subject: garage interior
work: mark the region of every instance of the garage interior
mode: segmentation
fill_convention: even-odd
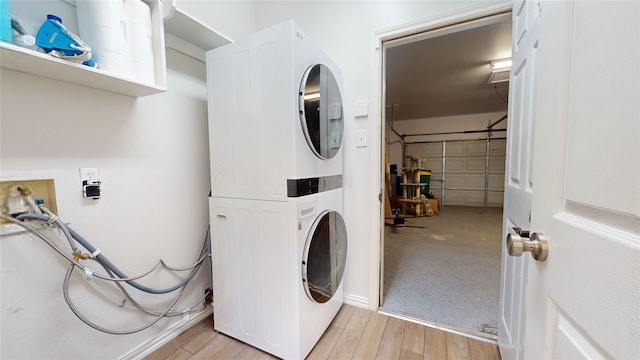
[[[390,41],[384,44],[384,86],[386,158],[382,167],[385,171],[385,213],[382,291],[382,310],[436,326],[488,339],[496,339],[499,304],[502,208],[505,170],[506,138],[510,66],[500,68],[493,66],[511,58],[511,13],[493,16]]]

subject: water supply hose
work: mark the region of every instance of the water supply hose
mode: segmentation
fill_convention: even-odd
[[[85,239],[72,229],[64,224],[58,217],[45,207],[41,205],[42,214],[22,214],[15,219],[0,213],[0,218],[10,221],[20,226],[43,241],[70,262],[63,284],[63,292],[65,300],[72,312],[83,322],[96,330],[115,335],[124,335],[139,332],[152,326],[164,317],[178,316],[190,311],[198,305],[202,303],[209,294],[205,295],[197,304],[182,310],[173,310],[191,280],[200,269],[206,258],[210,256],[210,227],[207,228],[206,236],[198,259],[195,264],[185,268],[169,267],[162,259],[150,270],[144,274],[133,278],[128,277],[113,264]],[[111,330],[98,325],[83,315],[73,302],[69,294],[69,289],[72,273],[75,266],[83,271],[88,281],[93,277],[114,282],[126,299],[134,305],[136,309],[155,317],[152,321],[138,328],[129,330]],[[157,269],[160,265],[172,271],[192,271],[186,278],[176,285],[166,289],[155,289],[139,284],[135,280],[147,275]],[[120,283],[125,282],[141,291],[153,294],[164,294],[180,289],[178,293],[167,308],[163,310],[154,310],[145,308],[138,303],[134,299]],[[26,219],[37,220],[55,226],[60,229],[67,239],[72,250],[72,255],[68,254],[56,243],[32,225],[21,221]],[[77,261],[81,259],[95,261],[100,264],[108,275],[100,275]],[[90,254],[82,253],[75,244],[75,240],[81,244]],[[124,299],[121,306],[124,306]]]
[[[63,292],[65,300],[72,312],[82,321],[89,326],[100,331],[116,335],[126,335],[142,331],[150,327],[162,319],[172,309],[182,296],[186,288],[186,285],[182,287],[180,291],[169,306],[162,314],[158,315],[155,319],[143,326],[135,329],[120,331],[107,329],[96,324],[89,320],[80,312],[72,301],[69,295],[69,288],[70,278],[74,268],[74,264],[68,268],[63,285]]]
[[[73,256],[67,254],[51,240],[41,233],[36,228],[29,224],[24,222],[2,214],[0,214],[0,218],[13,223],[23,228],[28,232],[42,240],[68,261],[74,265],[88,273],[102,280],[118,282],[123,282],[139,279],[149,274],[155,270],[160,266],[166,266],[162,260],[161,260],[151,269],[145,273],[137,276],[125,278],[114,278],[92,272],[93,271],[82,264],[78,263],[78,259],[82,258],[85,256],[80,257],[75,255]],[[200,263],[208,256],[207,252],[199,261]],[[207,244],[205,243],[205,249]]]
[[[117,267],[104,255],[96,248],[79,234],[71,228],[60,222],[59,225],[65,227],[73,238],[92,254],[96,254],[95,258],[101,263],[111,270],[116,276],[130,285],[144,292],[155,294],[163,294],[175,291],[183,286],[191,280],[197,273],[202,265],[202,261],[198,263],[187,277],[177,284],[171,287],[163,289],[154,289],[141,284],[132,279],[128,278],[126,274]],[[44,215],[30,214],[24,214],[17,217],[19,220],[28,219],[37,220],[45,222],[49,222],[49,217]],[[201,251],[199,258],[202,260],[208,255],[206,250],[209,246],[211,240],[210,235],[210,229],[208,229],[205,242]],[[79,267],[86,269],[74,259],[72,263],[78,264]],[[110,280],[100,276],[101,279]]]
[[[122,302],[116,302],[116,306],[117,305],[124,308],[127,300],[138,310],[153,316],[163,313],[164,310],[160,310],[150,309],[143,306],[136,301],[129,293],[126,289],[121,283],[121,281],[113,282],[118,288],[125,298]],[[199,299],[195,304],[186,308],[186,309],[170,311],[163,316],[167,317],[180,316],[187,312],[192,310],[199,305],[204,303],[206,297],[210,295],[207,291],[204,296]],[[109,269],[103,266],[104,270],[111,276],[113,276]]]

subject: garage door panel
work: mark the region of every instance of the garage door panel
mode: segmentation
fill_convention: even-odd
[[[492,207],[502,207],[504,198],[504,192],[502,191],[489,191],[487,194],[487,206]]]
[[[464,156],[466,153],[465,148],[466,148],[464,143],[462,142],[447,142],[445,148],[445,155],[448,157],[460,156]]]
[[[415,155],[425,154],[425,144],[423,143],[416,143],[412,144],[408,144],[406,148],[406,153],[409,154],[417,154]]]
[[[471,155],[484,156],[486,153],[486,141],[472,141],[466,143],[465,152],[466,155]]]
[[[463,174],[451,174],[447,176],[445,185],[445,189],[463,189],[465,185],[466,180],[465,179],[465,175]]]
[[[452,159],[448,157],[445,161],[445,171],[448,172],[454,172],[456,173],[463,172],[465,168],[465,159],[459,158]]]
[[[497,158],[490,158],[489,161],[489,172],[492,173],[499,173],[504,174],[505,172],[505,159],[504,157],[501,157]]]
[[[488,189],[491,191],[503,191],[504,189],[504,174],[490,174],[488,177]]]
[[[484,206],[484,193],[480,191],[456,190],[447,190],[447,204],[450,205],[476,206]]]
[[[418,156],[420,160],[420,167],[432,172],[430,183],[430,192],[441,199],[444,205],[487,206],[502,206],[503,200],[505,169],[506,139],[493,139],[487,144],[486,140],[443,141],[411,144],[407,144],[406,153]],[[444,191],[443,186],[442,179],[444,179]]]
[[[428,157],[441,157],[443,148],[442,142],[437,142],[435,143],[426,143],[425,146],[425,151],[423,154]]]
[[[496,140],[491,140],[490,143],[489,154],[492,155],[505,155],[506,153],[506,140],[504,139],[498,139]]]
[[[465,191],[464,196],[464,205],[471,206],[483,206],[484,204],[484,192],[480,191]]]
[[[466,189],[475,190],[479,190],[484,191],[485,185],[485,175],[483,174],[479,174],[477,175],[467,175],[465,178],[465,187]]]
[[[425,164],[424,168],[431,171],[433,172],[431,173],[438,172],[442,173],[442,159],[440,158],[420,158],[422,159],[424,164]]]
[[[484,173],[485,169],[485,159],[483,158],[468,158],[466,159],[465,160],[465,170],[468,172],[479,172]]]

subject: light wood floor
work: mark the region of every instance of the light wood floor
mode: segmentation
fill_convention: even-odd
[[[386,360],[405,359],[462,359],[501,360],[497,345],[446,332],[349,305],[343,305],[337,316],[306,359],[382,359]],[[186,331],[144,359],[150,360],[189,359],[278,359],[268,354],[225,335],[214,331],[212,318],[207,318]]]

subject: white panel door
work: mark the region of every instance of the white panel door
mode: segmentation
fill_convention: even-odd
[[[640,359],[640,34],[640,1],[575,1],[575,2],[541,2],[537,90],[534,165],[531,230],[548,238],[549,256],[545,262],[530,261],[526,289],[526,320],[524,353],[526,359]]]
[[[516,1],[513,8],[512,61],[508,115],[509,121],[507,137],[507,146],[504,195],[503,240],[511,232],[514,226],[529,230],[533,181],[532,154],[534,121],[535,65],[538,49],[539,8],[536,1]],[[524,332],[525,284],[529,257],[510,257],[503,245],[501,269],[501,286],[498,329],[498,341],[503,359],[522,359],[523,355]]]

